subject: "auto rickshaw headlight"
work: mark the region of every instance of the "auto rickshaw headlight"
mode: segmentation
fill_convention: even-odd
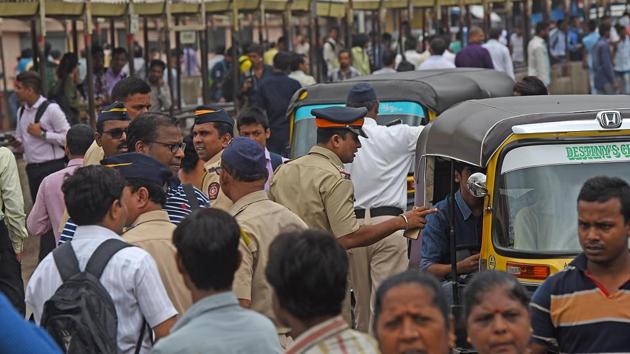
[[[486,175],[482,173],[478,172],[473,174],[468,178],[467,183],[467,189],[474,197],[478,198],[482,198],[488,195],[488,191],[486,185]]]

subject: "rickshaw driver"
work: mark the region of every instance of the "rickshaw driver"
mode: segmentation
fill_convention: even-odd
[[[483,171],[479,168],[460,162],[455,162],[455,172],[454,176],[455,182],[459,184],[459,189],[455,194],[456,207],[453,221],[457,243],[457,268],[458,274],[465,275],[478,271],[479,266],[483,209],[483,198],[476,198],[467,190],[467,181],[471,174]],[[428,215],[426,225],[422,232],[421,256],[420,269],[432,274],[442,281],[448,293],[450,303],[452,303],[451,279],[448,277],[451,273],[449,237],[449,225],[450,195],[436,204],[437,213]]]

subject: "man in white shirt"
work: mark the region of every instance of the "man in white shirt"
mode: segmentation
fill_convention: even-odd
[[[546,40],[548,36],[548,25],[545,21],[541,21],[536,26],[536,36],[529,41],[528,46],[528,75],[535,76],[541,80],[546,86],[550,85],[551,78],[550,73],[551,69],[549,56],[546,43]]]
[[[338,54],[341,48],[337,41],[339,30],[335,27],[330,29],[328,37],[326,41],[323,46],[323,57],[325,62],[327,66],[327,74],[330,75],[334,69],[339,68]]]
[[[396,73],[397,72],[394,67],[395,63],[395,57],[396,57],[394,52],[390,50],[387,50],[383,53],[382,58],[383,68],[377,70],[372,73],[373,75],[388,74]]]
[[[117,353],[135,353],[144,321],[151,327],[157,340],[166,336],[175,322],[176,311],[167,295],[155,262],[147,252],[138,247],[126,247],[112,256],[100,277],[100,282],[112,298],[118,319],[117,334]],[[62,187],[67,210],[78,226],[74,239],[70,243],[78,261],[80,269],[85,269],[87,262],[99,245],[110,239],[122,239],[120,235],[124,227],[130,223],[128,219],[127,204],[131,194],[131,189],[119,173],[104,166],[89,166],[79,169],[65,181]],[[26,305],[32,310],[35,320],[39,325],[44,309],[44,305],[63,283],[52,252],[39,265],[31,277],[26,290]],[[151,346],[150,336],[145,334],[140,353],[148,353]]]
[[[521,25],[516,25],[514,29],[514,33],[511,34],[510,39],[510,45],[512,53],[512,60],[515,65],[523,65],[524,61],[523,32]]]
[[[447,43],[441,36],[437,36],[431,40],[429,49],[431,56],[421,64],[418,68],[418,70],[438,69],[442,69],[455,68],[454,63],[443,57],[447,47]]]
[[[304,87],[312,85],[316,83],[316,81],[313,76],[307,75],[306,72],[308,68],[305,55],[301,54],[292,53],[291,57],[292,57],[290,68],[291,72],[288,77],[297,81]]]
[[[513,79],[515,79],[513,63],[508,48],[503,44],[499,40],[502,30],[497,28],[492,28],[489,33],[489,40],[482,46],[489,51],[493,63],[494,69],[500,71],[504,72]]]
[[[409,36],[405,42],[405,46],[404,59],[409,62],[413,64],[417,68],[426,58],[423,57],[423,55],[417,52],[418,42],[417,38],[413,36]],[[403,58],[401,55],[397,55],[396,60],[396,67],[402,62]]]
[[[348,95],[346,104],[350,107],[365,107],[369,110],[362,126],[369,139],[360,137],[361,147],[352,164],[346,166],[351,175],[355,193],[355,212],[360,225],[373,225],[398,216],[407,209],[407,199],[406,178],[415,155],[416,144],[423,127],[413,127],[403,124],[387,127],[377,125],[379,102],[373,89],[368,83],[359,83],[353,87]],[[357,315],[358,329],[367,333],[373,311],[371,306],[376,287],[387,277],[404,271],[408,267],[407,243],[402,230],[368,247],[356,248],[348,251],[351,259],[351,278],[357,301]]]

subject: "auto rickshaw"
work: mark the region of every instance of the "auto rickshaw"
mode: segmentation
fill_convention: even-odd
[[[318,84],[303,88],[294,95],[288,109],[287,116],[291,123],[291,159],[305,155],[316,142],[316,134],[317,130],[314,117],[311,113],[313,109],[345,105],[347,94],[356,83],[367,82],[373,87],[380,101],[378,124],[384,125],[399,124],[407,124],[412,126],[425,125],[448,108],[467,99],[512,96],[514,81],[504,73],[494,70],[471,68],[429,70],[365,76],[342,82]],[[409,205],[413,205],[414,185],[411,172],[407,180]]]
[[[416,178],[423,185],[417,187],[424,195],[423,205],[431,205],[453,194],[453,166],[455,162],[462,162],[486,171],[471,175],[468,181],[468,190],[475,196],[484,198],[483,226],[480,247],[480,270],[499,270],[514,274],[526,288],[533,291],[550,275],[563,269],[581,250],[577,235],[577,196],[585,180],[598,175],[617,176],[630,181],[630,101],[627,96],[601,96],[571,95],[567,96],[540,96],[496,98],[466,101],[448,110],[423,130],[417,145]],[[455,242],[457,236],[451,228],[451,254],[456,255]],[[452,264],[456,264],[457,258],[451,257]]]

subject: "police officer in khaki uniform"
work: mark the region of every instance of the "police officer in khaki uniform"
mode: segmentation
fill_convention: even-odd
[[[330,107],[312,110],[311,114],[315,116],[317,128],[317,145],[312,148],[307,155],[282,165],[274,174],[270,189],[270,197],[275,201],[285,206],[302,218],[310,228],[325,230],[331,232],[345,249],[368,246],[375,243],[399,230],[424,227],[425,216],[435,211],[423,207],[401,214],[397,217],[372,225],[359,225],[354,210],[354,191],[350,176],[344,169],[343,163],[351,163],[360,146],[359,135],[368,138],[361,128],[367,112],[366,108]],[[349,312],[346,305],[345,316],[349,320]]]
[[[172,175],[171,171],[158,161],[147,155],[135,152],[122,154],[103,160],[102,164],[117,170],[127,181],[131,196],[127,203],[128,215],[127,222],[129,226],[122,236],[126,241],[144,249],[155,259],[163,282],[167,291],[168,295],[178,312],[182,315],[192,304],[192,296],[185,284],[182,276],[178,271],[175,255],[177,251],[172,243],[172,235],[176,226],[170,222],[168,213],[162,208],[166,201],[166,193],[164,187]]]
[[[200,159],[205,161],[204,168],[204,173],[202,179],[202,191],[207,194],[212,207],[228,211],[232,205],[232,201],[225,195],[222,189],[218,171],[221,164],[221,158],[223,150],[228,144],[233,137],[234,121],[223,109],[217,106],[209,105],[204,106],[198,106],[195,112],[195,121],[193,129],[193,142],[196,151]]]
[[[221,185],[224,192],[234,203],[229,213],[234,216],[244,232],[240,244],[240,250],[242,257],[242,262],[235,276],[233,289],[242,306],[252,309],[267,316],[274,321],[277,328],[280,341],[284,348],[292,341],[288,335],[289,329],[281,326],[277,321],[272,306],[272,289],[266,279],[265,272],[268,256],[269,246],[278,235],[285,232],[306,230],[307,226],[300,218],[284,206],[269,200],[264,188],[268,174],[264,149],[257,143],[250,139],[242,137],[236,137],[224,151],[222,156],[220,174]]]

